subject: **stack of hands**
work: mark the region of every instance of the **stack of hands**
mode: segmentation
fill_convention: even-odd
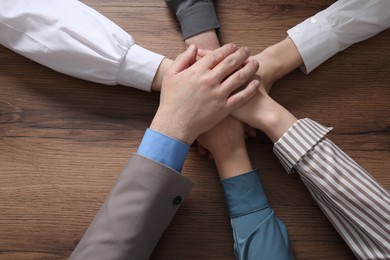
[[[251,57],[248,48],[229,44],[221,47],[214,29],[219,27],[212,1],[186,1],[166,0],[167,4],[177,12],[188,49],[173,61],[143,48],[135,43],[133,38],[107,18],[76,0],[58,1],[20,1],[3,0],[0,14],[0,44],[57,71],[80,78],[109,85],[119,84],[145,90],[161,91],[160,105],[150,127],[151,131],[146,132],[137,153],[133,154],[107,199],[73,253],[70,259],[148,259],[163,232],[175,214],[180,204],[192,188],[192,181],[179,173],[190,145],[197,139],[202,153],[208,152],[215,160],[224,190],[235,241],[235,252],[237,259],[293,259],[286,227],[275,215],[269,205],[257,172],[251,167],[244,136],[255,134],[256,129],[263,131],[274,144],[274,152],[288,173],[297,172],[317,203],[356,256],[361,259],[390,259],[389,226],[389,192],[366,171],[324,136],[331,130],[309,119],[297,119],[267,94],[274,82],[299,66],[309,73],[327,59],[351,45],[389,28],[388,1],[340,0],[327,9],[308,19],[287,32],[289,37]],[[193,8],[192,4],[199,6],[199,13],[185,11]],[[212,26],[208,25],[199,17],[208,18]],[[200,21],[198,31],[191,27]],[[183,14],[197,16],[184,18]]]
[[[199,50],[193,43],[185,52],[178,56],[166,73],[162,83],[160,105],[150,128],[187,144],[191,144],[198,138],[200,153],[204,154],[208,151],[210,157],[214,158],[221,178],[227,178],[250,171],[252,167],[247,152],[244,136],[257,134],[255,128],[262,130],[275,142],[297,119],[286,110],[270,98],[267,92],[272,84],[263,82],[258,60],[250,55],[248,47],[239,47],[234,44],[229,44],[212,51]],[[201,58],[196,61],[197,57]]]

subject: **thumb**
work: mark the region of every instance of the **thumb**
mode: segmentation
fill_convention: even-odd
[[[186,51],[182,53],[176,58],[174,62],[170,68],[167,72],[167,74],[175,75],[186,69],[195,63],[197,55],[197,47],[193,44],[188,47]]]

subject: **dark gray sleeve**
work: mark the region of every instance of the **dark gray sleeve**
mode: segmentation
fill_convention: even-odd
[[[184,39],[188,38],[192,36],[207,30],[220,28],[219,22],[217,18],[213,2],[212,0],[165,0],[167,5],[176,15],[181,27],[182,32]]]

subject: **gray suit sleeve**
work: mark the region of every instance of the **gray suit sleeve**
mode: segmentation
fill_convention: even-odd
[[[180,205],[192,188],[193,184],[188,178],[163,165],[139,155],[133,154],[108,197],[69,259],[95,260],[118,259],[135,259],[140,260],[149,258],[162,234],[170,223]]]
[[[166,3],[171,10],[171,11],[175,13],[180,24],[182,32],[184,39],[188,38],[192,36],[207,30],[221,28],[215,11],[214,5],[212,0],[165,0]]]

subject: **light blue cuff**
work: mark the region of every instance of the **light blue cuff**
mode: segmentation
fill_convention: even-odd
[[[168,136],[155,131],[148,128],[145,133],[137,152],[138,154],[158,162],[171,168],[179,172],[181,172],[184,162],[189,150],[190,145],[177,140]]]
[[[225,199],[228,207],[229,214],[232,218],[248,214],[269,207],[268,200],[265,194],[261,183],[258,174],[257,170],[253,170],[241,175],[226,179],[221,180],[222,185],[224,190]]]

